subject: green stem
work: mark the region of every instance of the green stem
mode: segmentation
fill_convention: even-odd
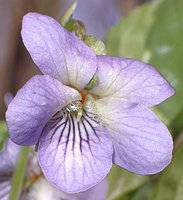
[[[19,200],[21,195],[22,187],[25,175],[26,168],[28,159],[29,151],[30,147],[22,147],[20,152],[20,156],[18,160],[17,161],[16,167],[13,175],[12,184],[9,200]]]

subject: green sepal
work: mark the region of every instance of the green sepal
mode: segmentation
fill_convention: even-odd
[[[76,36],[79,38],[88,46],[94,51],[96,55],[106,55],[106,49],[105,45],[102,41],[91,35],[86,34],[86,29],[84,23],[82,21],[76,20],[71,18],[65,25],[65,27],[68,31],[73,32],[75,32]]]
[[[79,38],[88,46],[97,54],[95,55],[106,55],[106,48],[104,43],[100,40],[99,40],[95,37],[91,35],[86,34],[86,29],[84,24],[82,21],[73,19],[73,13],[75,10],[77,6],[78,1],[74,1],[74,2],[65,13],[63,17],[60,20],[60,24],[65,27],[68,31],[73,32],[75,32],[75,35]]]
[[[86,31],[84,23],[82,21],[76,20],[71,18],[65,25],[65,27],[68,31],[73,32],[75,32],[76,36],[82,40],[86,33]]]
[[[94,75],[85,88],[87,90],[89,90],[96,86],[98,81],[98,77],[97,74],[94,74]]]
[[[100,40],[99,40],[95,37],[91,35],[85,35],[83,39],[84,43],[88,45],[96,54],[97,55],[106,55],[106,48],[104,43]]]

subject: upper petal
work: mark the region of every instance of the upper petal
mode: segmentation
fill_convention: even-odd
[[[53,78],[49,76],[43,75],[45,76],[39,75],[41,76],[35,76],[28,81],[18,92],[15,97],[11,102],[8,107],[6,114],[6,119],[8,127],[9,133],[10,138],[16,143],[22,145],[32,145],[37,143],[43,128],[52,116],[52,115],[72,101],[80,99],[80,94],[75,90],[66,86],[62,85],[62,83]]]
[[[145,107],[141,105],[135,104],[130,103],[124,100],[115,99],[111,98],[112,99],[105,99],[99,100],[96,104],[99,112],[103,118],[109,129],[111,136],[113,140],[114,147],[114,151],[113,162],[118,165],[130,171],[140,174],[152,174],[157,173],[164,169],[170,162],[172,158],[172,154],[173,144],[172,138],[168,130],[164,124],[160,122],[152,112]]]
[[[35,63],[39,68],[43,74],[49,75],[59,80],[63,83],[67,85],[71,85],[79,89],[81,89],[85,87],[93,76],[96,71],[96,57],[93,51],[74,35],[66,30],[55,20],[51,17],[35,13],[29,13],[23,17],[22,36],[24,44],[29,52],[32,58]]]
[[[174,90],[171,86],[162,76],[156,69],[151,66],[139,61],[131,59],[103,56],[98,56],[97,59],[98,70],[97,72],[98,78],[98,82],[97,86],[93,88],[92,92],[101,96],[111,96],[119,98],[123,98],[133,102],[142,104],[146,106],[153,106],[160,103],[166,99],[174,94]]]
[[[48,180],[61,190],[68,193],[76,193],[84,191],[94,186],[104,179],[110,169],[112,165],[112,155],[113,151],[111,139],[107,133],[107,130],[88,115],[84,114],[78,122],[75,116],[64,117],[60,118],[59,115],[55,121],[51,120],[49,124],[47,124],[40,139],[39,148],[38,152],[40,164],[44,174]]]

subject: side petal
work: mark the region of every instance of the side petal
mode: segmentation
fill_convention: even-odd
[[[173,144],[172,138],[168,130],[164,124],[160,122],[152,112],[144,106],[130,103],[124,100],[117,100],[112,98],[110,99],[104,99],[100,100],[96,103],[98,111],[107,125],[112,138],[114,147],[114,151],[113,162],[118,165],[130,171],[134,172],[138,174],[152,174],[157,173],[164,169],[170,162],[172,158],[172,154]]]
[[[36,13],[29,13],[23,17],[22,36],[24,44],[29,52],[33,60],[43,74],[49,75],[59,80],[63,83],[67,85],[71,85],[79,89],[83,89],[88,83],[91,79],[96,71],[96,57],[93,51],[74,35],[63,28],[57,21],[50,17]]]
[[[111,168],[112,164],[112,155],[113,151],[111,137],[105,132],[107,132],[105,128],[97,123],[97,122],[88,115],[84,114],[78,123],[76,116],[64,117],[58,119],[54,122],[51,121],[44,130],[41,136],[38,153],[39,157],[39,161],[44,174],[49,181],[58,188],[63,191],[69,193],[76,193],[84,191],[96,185],[103,180]]]
[[[18,92],[14,99],[11,102],[8,107],[6,114],[6,119],[8,127],[9,133],[9,137],[16,143],[20,145],[32,145],[37,143],[43,128],[49,120],[56,112],[69,103],[75,100],[80,99],[80,95],[77,91],[73,89],[63,85],[58,81],[49,76],[43,75],[45,76],[39,75],[41,76],[35,76],[28,81]]]
[[[174,90],[171,86],[156,69],[151,66],[137,60],[121,58],[105,56],[98,56],[97,58],[98,72],[97,70],[98,80],[99,80],[97,86],[93,88],[92,92],[98,95],[103,97],[110,96],[127,99],[131,102],[139,103],[150,107],[158,104],[165,100],[174,94]]]

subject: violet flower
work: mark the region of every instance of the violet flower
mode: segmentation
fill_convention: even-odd
[[[40,165],[47,179],[58,188],[69,193],[74,193],[84,191],[100,182],[109,172],[113,163],[135,173],[142,174],[152,174],[157,173],[164,169],[171,161],[173,144],[171,136],[165,125],[147,108],[158,104],[174,94],[174,90],[158,71],[151,66],[137,60],[104,56],[96,56],[93,51],[74,35],[63,28],[60,24],[50,17],[35,13],[28,13],[23,19],[22,35],[24,44],[29,52],[33,60],[40,70],[45,75],[37,75],[32,78],[20,89],[8,108],[6,115],[10,138],[16,143],[22,145],[28,145],[39,144],[38,153]],[[96,74],[99,80],[92,89],[86,89],[90,81]]]

